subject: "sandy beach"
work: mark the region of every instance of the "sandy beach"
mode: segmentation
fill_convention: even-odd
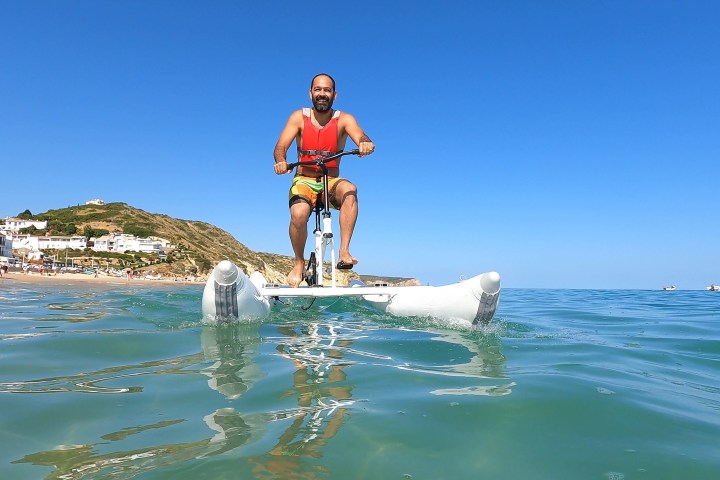
[[[95,283],[96,284],[108,284],[142,286],[173,285],[204,285],[204,280],[190,281],[170,278],[152,279],[147,279],[140,277],[136,277],[132,279],[125,277],[117,277],[102,275],[96,276],[79,273],[65,273],[54,275],[41,275],[38,273],[31,273],[7,272],[0,279],[0,287],[13,283],[25,283],[55,285],[71,285]]]

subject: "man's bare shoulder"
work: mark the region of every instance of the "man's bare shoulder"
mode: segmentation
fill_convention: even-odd
[[[290,115],[287,122],[287,126],[293,126],[298,128],[302,128],[303,122],[303,118],[302,109],[298,109],[300,110],[293,111]]]
[[[290,120],[300,120],[301,122],[303,115],[303,109],[300,109],[293,111],[290,116]]]

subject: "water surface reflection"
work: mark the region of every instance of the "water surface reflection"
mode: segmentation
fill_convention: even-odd
[[[429,389],[427,393],[438,395],[509,395],[512,384],[504,375],[504,360],[498,340],[466,332],[407,330],[359,322],[301,320],[264,324],[231,324],[194,326],[200,337],[201,351],[164,359],[138,362],[73,375],[2,384],[5,393],[96,393],[139,396],[145,409],[154,401],[163,420],[138,422],[131,410],[118,410],[116,418],[106,420],[107,425],[127,424],[98,434],[97,441],[59,445],[14,459],[13,464],[28,464],[51,468],[46,479],[110,478],[130,479],[151,471],[158,478],[173,478],[181,472],[200,469],[202,460],[230,454],[236,474],[264,478],[331,478],[343,476],[336,449],[330,447],[337,435],[353,419],[352,413],[373,414],[357,410],[358,404],[372,399],[354,397],[358,382],[368,382],[367,372],[357,380],[351,378],[355,368],[376,370],[391,381],[392,374],[381,369],[413,371],[420,375],[439,375],[448,380],[463,379],[459,387]],[[185,375],[185,382],[172,382],[174,390],[150,392],[177,375]],[[395,338],[417,339],[418,350],[403,350]],[[373,386],[361,383],[366,394],[373,395]],[[334,461],[326,461],[328,449],[333,452]],[[197,388],[200,377],[208,387]],[[207,430],[194,428],[199,421]],[[143,378],[144,382],[127,382]]]

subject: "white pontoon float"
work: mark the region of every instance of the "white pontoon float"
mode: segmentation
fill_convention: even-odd
[[[215,267],[206,284],[202,300],[202,310],[204,318],[210,321],[237,318],[256,320],[269,316],[272,308],[280,300],[292,298],[311,298],[360,297],[380,310],[396,316],[407,317],[430,317],[450,322],[463,321],[474,327],[485,325],[490,322],[497,308],[500,290],[500,275],[495,272],[487,272],[457,283],[441,286],[367,286],[357,282],[348,287],[338,286],[291,287],[268,284],[261,272],[254,272],[249,278],[232,262],[224,260]]]

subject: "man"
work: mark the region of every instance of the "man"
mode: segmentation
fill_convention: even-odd
[[[332,105],[337,96],[334,79],[329,75],[321,73],[312,78],[309,95],[314,107],[293,111],[274,148],[275,173],[279,175],[288,172],[287,161],[287,151],[295,140],[299,161],[309,161],[321,156],[326,156],[343,150],[348,136],[357,146],[361,156],[373,153],[375,146],[358,124],[353,115],[332,109]],[[318,196],[323,193],[323,179],[321,169],[317,166],[299,166],[289,191],[290,217],[289,233],[295,258],[294,266],[288,277],[288,284],[295,288],[302,282],[305,262],[304,251],[308,234],[307,223]],[[351,269],[359,261],[350,254],[349,246],[358,215],[357,188],[353,183],[339,176],[339,159],[327,163],[329,174],[329,202],[332,208],[339,210],[339,220],[341,235],[338,268]]]

